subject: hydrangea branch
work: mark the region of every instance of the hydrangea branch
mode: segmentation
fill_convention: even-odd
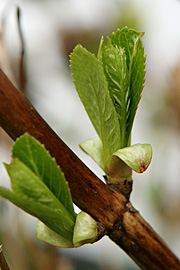
[[[41,117],[22,93],[18,91],[2,71],[0,69],[0,125],[9,135],[14,140],[21,135],[27,132],[41,142],[56,160],[64,173],[69,185],[74,203],[80,208],[91,215],[97,222],[101,223],[108,236],[120,247],[143,269],[162,269],[166,270],[173,269],[180,269],[180,261],[170,250],[163,241],[151,227],[132,206],[126,197],[122,194],[106,185],[95,176],[69,148],[55,133]]]

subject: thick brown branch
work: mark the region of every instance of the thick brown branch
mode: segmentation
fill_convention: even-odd
[[[0,73],[0,124],[13,140],[24,133],[28,132],[46,146],[46,148],[57,161],[65,175],[70,187],[74,203],[92,216],[106,228],[111,239],[115,242],[143,269],[180,269],[180,262],[153,230],[131,206],[127,199],[123,195],[117,191],[110,188],[97,178],[52,130],[27,100],[24,95],[15,88],[1,70]]]
[[[179,259],[175,258],[174,254],[172,253],[163,241],[155,232],[151,227],[140,215],[132,206],[129,201],[127,204],[127,210],[124,214],[120,223],[115,225],[114,231],[110,234],[110,238],[128,254],[142,269],[147,269],[156,270],[160,269],[167,270],[171,270],[180,269],[180,264]]]

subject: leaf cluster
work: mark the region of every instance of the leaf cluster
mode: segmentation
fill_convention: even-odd
[[[123,159],[119,162],[115,162],[118,165],[114,166],[114,161],[117,158],[122,158],[121,154],[118,150],[125,148],[128,152],[130,160],[133,154],[129,152],[134,152],[134,148],[129,150],[131,139],[131,131],[136,111],[141,97],[141,93],[144,85],[145,65],[145,61],[144,50],[141,39],[144,34],[126,27],[116,31],[108,40],[106,45],[102,36],[98,52],[97,57],[89,52],[80,45],[76,46],[70,58],[72,74],[76,89],[90,119],[97,133],[98,137],[92,138],[80,144],[81,148],[93,158],[105,172],[108,177],[112,178],[113,170],[121,171],[123,166],[126,172],[121,178],[118,171],[119,180],[131,178],[131,169],[140,170],[135,168],[144,162],[146,169],[149,164],[151,159],[151,147],[147,145],[146,150],[148,153],[148,158],[144,161],[144,146],[138,144],[137,149],[136,164],[130,165],[130,169],[125,167],[132,163],[129,159],[128,163]]]
[[[11,164],[5,164],[6,168],[11,180],[12,191],[2,187],[0,187],[0,196],[10,201],[17,206],[38,219],[37,232],[37,236],[39,239],[57,246],[70,247],[79,245],[79,234],[81,238],[81,244],[85,243],[88,239],[82,237],[80,232],[74,233],[75,225],[77,228],[77,216],[74,211],[73,204],[68,184],[60,168],[56,163],[55,159],[51,157],[44,147],[36,140],[28,134],[25,134],[17,139],[12,148],[12,160]],[[93,234],[93,240],[96,236],[96,222],[89,217],[91,225],[93,223],[93,231],[90,233],[86,231],[89,242]],[[79,222],[83,222],[87,218],[86,214],[82,212],[83,219]]]

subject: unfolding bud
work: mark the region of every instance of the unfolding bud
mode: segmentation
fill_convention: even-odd
[[[76,220],[73,235],[73,241],[74,247],[79,247],[87,243],[92,243],[96,240],[97,236],[97,224],[96,222],[91,216],[84,212],[81,212],[77,215]]]
[[[106,165],[106,170],[108,173],[108,182],[112,182],[115,183],[120,182],[126,180],[131,180],[132,169],[133,170],[139,173],[143,173],[148,167],[151,161],[152,155],[152,148],[150,144],[138,144],[134,145],[117,150],[109,159]]]

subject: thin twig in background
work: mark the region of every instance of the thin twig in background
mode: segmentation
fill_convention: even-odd
[[[21,11],[19,7],[17,7],[17,17],[18,29],[20,40],[20,45],[21,49],[19,63],[19,86],[21,91],[25,92],[26,80],[26,71],[24,62],[25,46],[22,30],[21,23]]]
[[[7,263],[2,250],[2,245],[0,245],[0,269],[3,270],[10,270],[10,269]]]

